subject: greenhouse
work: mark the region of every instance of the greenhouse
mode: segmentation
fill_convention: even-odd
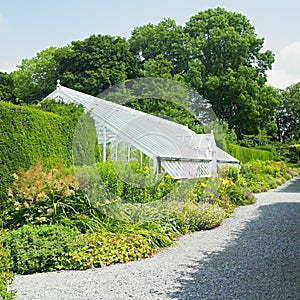
[[[120,159],[129,161],[136,160],[142,161],[145,156],[151,160],[153,166],[157,173],[167,173],[174,179],[205,177],[214,176],[217,172],[218,167],[229,164],[239,166],[239,161],[221,149],[217,147],[213,133],[203,134],[197,134],[187,127],[168,120],[132,109],[110,101],[105,100],[68,88],[62,86],[58,83],[56,90],[49,94],[46,98],[68,103],[72,102],[83,105],[86,111],[89,111],[95,122],[96,130],[98,138],[98,142],[102,149],[102,160],[113,159],[117,160]]]

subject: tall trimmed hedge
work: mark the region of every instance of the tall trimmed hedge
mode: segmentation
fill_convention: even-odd
[[[20,167],[27,169],[34,164],[37,160],[42,159],[45,166],[50,167],[56,166],[61,163],[69,166],[72,162],[72,142],[74,131],[74,123],[70,119],[54,113],[42,111],[38,109],[30,107],[13,105],[13,104],[1,101],[0,104],[0,198],[5,197],[7,186],[11,180],[12,173],[17,172]]]
[[[247,162],[254,160],[260,160],[264,161],[271,160],[273,159],[273,155],[270,151],[264,150],[255,149],[238,146],[239,145],[230,144],[228,148],[229,153],[233,156],[239,160],[244,163]]]

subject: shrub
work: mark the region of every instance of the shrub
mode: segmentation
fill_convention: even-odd
[[[57,269],[86,269],[92,266],[96,267],[100,267],[104,265],[109,265],[115,263],[122,263],[140,259],[147,257],[153,253],[154,249],[149,244],[147,240],[141,236],[133,234],[128,235],[119,233],[111,233],[107,232],[105,233],[97,233],[87,234],[85,238],[85,244],[73,251],[64,253],[66,254],[60,257],[59,262],[56,266]]]
[[[10,261],[9,252],[3,245],[3,238],[7,235],[7,231],[1,230],[0,231],[0,298],[4,300],[8,300],[13,299],[15,298],[15,294],[13,291],[9,291],[8,289],[8,285],[12,284],[14,277],[14,275],[11,269]]]
[[[74,174],[68,172],[62,167],[49,171],[45,170],[41,161],[39,161],[27,171],[20,169],[20,175],[14,174],[15,181],[12,184],[8,192],[8,197],[5,203],[5,208],[3,211],[3,218],[4,226],[12,228],[20,227],[25,224],[52,224],[62,222],[66,219],[73,220],[88,220],[95,215],[95,209],[88,200],[81,192]]]
[[[146,238],[133,234],[105,232],[101,233],[87,233],[84,235],[73,229],[59,225],[26,225],[21,228],[11,231],[5,239],[6,247],[10,249],[10,253],[13,266],[13,270],[19,274],[28,274],[36,272],[43,272],[59,270],[63,269],[67,270],[72,269],[86,269],[92,266],[98,267],[115,263],[122,263],[147,257],[153,253],[157,247],[151,247]]]
[[[169,175],[161,176],[155,175],[152,169],[147,166],[140,166],[140,164],[136,162],[125,163],[119,162],[112,163],[110,162],[101,163],[97,164],[98,171],[104,184],[111,193],[116,196],[119,197],[128,202],[143,203],[153,201],[160,199],[169,193],[174,187],[175,181]]]
[[[269,161],[253,161],[242,165],[240,173],[241,173],[241,179],[239,180],[239,184],[247,189],[251,192],[257,193],[266,191],[272,188],[275,188],[279,185],[283,184],[286,180],[290,179],[298,173],[283,162]]]
[[[165,220],[165,221],[170,223],[174,225],[178,231],[182,234],[195,231],[211,229],[220,225],[226,216],[226,213],[223,209],[216,205],[210,204],[200,204],[189,202],[169,215]]]
[[[6,102],[0,101],[0,135],[1,137],[0,150],[1,155],[0,160],[0,199],[6,198],[6,191],[8,186],[11,181],[11,173],[17,173],[20,167],[27,169],[31,167],[38,159],[42,159],[47,168],[55,167],[61,163],[68,165],[72,165],[72,143],[75,125],[72,119],[52,113],[39,110],[33,107],[19,106]]]
[[[229,153],[243,163],[244,163],[255,160],[259,160],[264,161],[273,159],[273,155],[272,152],[266,150],[262,150],[250,148],[242,147],[238,145],[230,144],[228,147]]]
[[[194,191],[194,195],[195,199],[199,202],[213,204],[218,206],[224,209],[228,218],[234,210],[235,206],[246,205],[255,203],[256,199],[248,189],[244,186],[240,184],[241,177],[237,169],[238,168],[230,167],[229,168],[225,168],[220,176],[216,178],[210,180],[209,183],[213,188],[207,185],[207,183],[201,180],[197,183]],[[214,184],[217,187],[213,187]]]
[[[17,230],[13,230],[5,237],[4,242],[5,246],[10,250],[10,254],[13,271],[19,274],[27,274],[37,272],[44,272],[56,270],[56,266],[58,263],[58,259],[63,256],[68,252],[73,251],[80,246],[84,244],[84,240],[82,235],[80,235],[78,231],[61,225],[25,225]]]

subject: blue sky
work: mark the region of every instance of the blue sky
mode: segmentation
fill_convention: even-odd
[[[274,86],[283,88],[289,85],[300,81],[300,0],[275,1],[271,0],[157,0],[144,1],[130,0],[125,1],[115,0],[0,0],[0,71],[10,72],[20,64],[23,58],[31,58],[38,52],[51,46],[61,47],[68,44],[74,40],[81,40],[93,34],[105,34],[122,36],[128,38],[135,27],[151,23],[155,24],[167,17],[174,19],[177,23],[182,25],[198,12],[209,8],[220,7],[244,14],[255,28],[258,37],[265,37],[265,49],[271,49],[276,54],[276,61],[268,75],[268,83]]]

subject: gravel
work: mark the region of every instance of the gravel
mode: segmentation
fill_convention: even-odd
[[[177,242],[176,246],[164,250],[150,258],[144,260],[83,271],[65,271],[17,276],[13,287],[18,293],[17,299],[52,299],[94,299],[116,300],[137,299],[141,300],[164,299],[248,299],[300,299],[300,250],[300,177],[296,177],[278,189],[256,195],[258,202],[252,205],[237,208],[232,217],[224,221],[223,225],[213,230],[198,232],[181,237]]]

